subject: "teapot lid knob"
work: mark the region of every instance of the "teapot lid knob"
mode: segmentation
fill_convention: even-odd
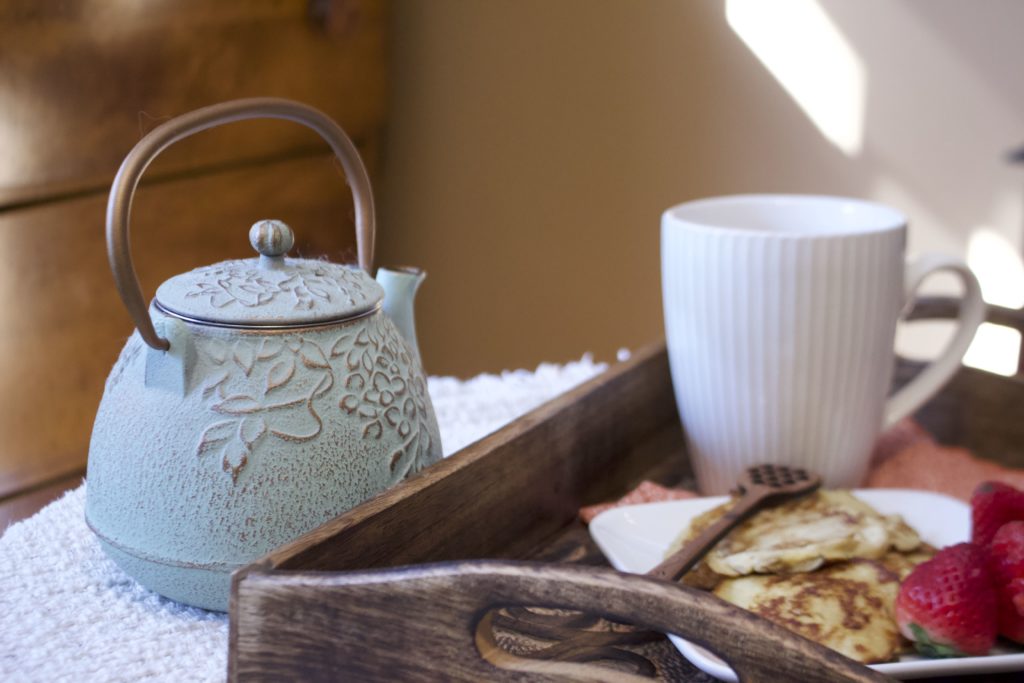
[[[249,237],[251,245],[261,256],[271,258],[280,258],[289,252],[294,243],[294,234],[290,227],[280,220],[267,219],[256,222],[249,231]]]

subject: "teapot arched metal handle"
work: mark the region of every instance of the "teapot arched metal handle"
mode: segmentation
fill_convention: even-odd
[[[150,318],[130,252],[129,231],[129,217],[133,197],[141,176],[156,156],[173,143],[209,128],[236,121],[259,118],[285,119],[308,126],[326,140],[341,163],[353,195],[359,266],[372,275],[375,229],[372,191],[367,171],[353,142],[334,121],[321,111],[294,101],[278,98],[249,98],[225,102],[196,110],[161,124],[142,138],[125,158],[113,182],[107,206],[106,231],[109,261],[119,293],[143,340],[154,349],[165,350],[170,347],[169,341],[158,335]]]

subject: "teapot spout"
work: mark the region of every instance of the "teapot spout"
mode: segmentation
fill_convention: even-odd
[[[393,268],[379,267],[375,278],[385,291],[383,310],[395,325],[405,340],[417,363],[421,363],[415,328],[414,302],[417,289],[427,275],[420,269],[412,267],[397,267]]]

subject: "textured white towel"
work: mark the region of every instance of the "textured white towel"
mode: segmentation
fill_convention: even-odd
[[[105,556],[84,523],[85,485],[68,493],[30,519],[12,525],[0,539],[0,681],[223,681],[226,676],[227,646],[227,616],[173,603],[139,586]],[[429,387],[439,422],[446,456],[605,369],[585,356],[581,361],[562,365],[542,365],[535,372],[520,371],[480,376],[467,381],[431,377]]]

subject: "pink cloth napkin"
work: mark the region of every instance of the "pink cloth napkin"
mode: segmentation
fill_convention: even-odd
[[[906,488],[936,491],[968,502],[976,486],[983,482],[998,480],[1024,489],[1024,470],[1010,468],[979,458],[965,448],[944,446],[936,442],[929,433],[914,421],[907,419],[896,424],[880,436],[872,455],[872,463],[864,483],[866,488]],[[618,506],[699,497],[693,490],[667,488],[650,481],[645,481],[617,501],[584,507],[579,512],[580,519],[588,524],[599,512]]]
[[[646,503],[667,501],[698,497],[696,492],[684,489],[677,489],[665,487],[646,479],[624,496],[616,501],[586,506],[580,509],[579,514],[580,519],[587,524],[600,513],[606,510],[625,505],[633,505]]]

